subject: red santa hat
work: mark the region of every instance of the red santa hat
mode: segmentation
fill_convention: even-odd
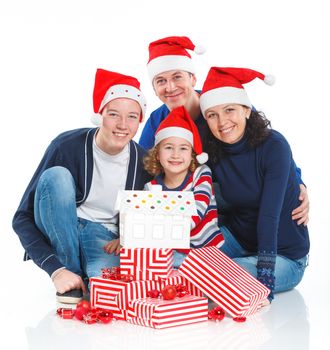
[[[102,69],[97,69],[95,77],[95,81],[93,95],[93,105],[95,114],[92,118],[93,123],[99,126],[102,121],[101,113],[105,105],[112,100],[119,98],[128,98],[134,100],[139,103],[141,110],[140,122],[142,122],[146,111],[146,100],[140,89],[140,83],[136,78],[118,73],[109,71]]]
[[[200,105],[202,113],[204,114],[206,110],[217,105],[226,104],[226,103],[239,104],[252,108],[252,105],[242,84],[248,83],[256,78],[260,79],[269,85],[273,85],[275,81],[274,77],[270,75],[267,76],[257,71],[245,68],[231,68],[211,67],[203,86],[200,99]]]
[[[148,71],[151,81],[152,81],[154,77],[160,73],[172,70],[183,70],[192,73],[196,73],[192,63],[191,57],[187,50],[192,50],[197,54],[201,54],[205,52],[205,49],[201,46],[195,46],[189,38],[184,36],[171,36],[149,43],[149,60],[147,66]]]
[[[197,161],[201,164],[207,163],[208,157],[207,153],[203,152],[201,139],[198,131],[197,127],[184,107],[180,106],[181,107],[174,108],[168,115],[161,123],[158,128],[155,135],[155,145],[159,144],[163,140],[170,137],[179,137],[184,139],[189,142],[192,146],[196,154]]]

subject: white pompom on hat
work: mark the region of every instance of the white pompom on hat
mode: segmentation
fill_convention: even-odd
[[[171,137],[179,137],[184,139],[189,142],[192,146],[196,154],[196,158],[199,164],[203,164],[207,162],[208,158],[208,154],[203,151],[201,139],[198,131],[197,127],[184,107],[180,106],[181,107],[174,108],[168,115],[161,123],[158,128],[155,135],[155,146],[165,139]]]
[[[109,71],[102,69],[97,69],[94,86],[93,99],[94,114],[91,118],[92,123],[100,127],[102,120],[101,114],[105,105],[112,100],[119,98],[128,98],[134,100],[139,103],[141,110],[140,122],[143,121],[146,111],[146,100],[140,89],[140,83],[136,78],[118,73]]]
[[[172,70],[183,70],[191,73],[195,73],[195,70],[193,66],[191,57],[187,50],[193,51],[197,54],[203,54],[206,49],[202,46],[196,46],[188,37],[182,36],[171,36],[149,43],[149,60],[147,65],[148,73],[152,82],[155,76],[161,73]]]
[[[263,81],[268,85],[273,85],[275,82],[275,78],[271,75],[265,75],[257,71],[251,69],[245,68],[221,67],[211,67],[203,86],[200,99],[200,105],[203,116],[206,110],[214,106],[228,103],[244,105],[252,109],[252,105],[242,84],[245,84],[257,78],[261,79]]]

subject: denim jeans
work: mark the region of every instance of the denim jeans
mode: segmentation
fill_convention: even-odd
[[[275,271],[275,286],[274,293],[283,292],[292,289],[300,283],[304,274],[305,269],[308,264],[308,256],[295,260],[279,255],[276,256]],[[225,242],[220,250],[235,261],[239,265],[255,277],[257,277],[257,269],[256,267],[258,258],[255,252],[254,253],[246,251],[237,241],[227,227],[221,226],[220,228],[225,238]]]
[[[57,166],[44,171],[39,180],[35,195],[34,210],[35,222],[38,227],[48,239],[55,251],[58,258],[67,269],[83,277],[87,276],[88,278],[101,275],[101,268],[106,267],[119,266],[119,255],[111,254],[106,253],[103,248],[106,243],[116,238],[115,234],[101,224],[77,217],[75,185],[72,175],[66,168]]]

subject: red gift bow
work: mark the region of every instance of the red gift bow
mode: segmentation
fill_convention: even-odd
[[[108,323],[114,319],[112,312],[109,311],[104,309],[98,308],[91,308],[87,313],[83,315],[82,321],[87,324],[91,324],[99,322],[104,323]],[[74,317],[75,311],[74,309],[70,308],[60,308],[56,311],[57,315],[64,319],[71,319]]]
[[[179,283],[174,286],[177,292],[176,297],[178,297],[180,298],[186,295],[189,295],[189,292],[187,286],[181,283]],[[152,289],[147,292],[147,296],[151,298],[157,298],[162,297],[162,295],[160,291],[156,289]]]
[[[115,280],[120,280],[124,282],[130,282],[134,280],[133,275],[129,274],[121,274],[121,270],[120,267],[116,267],[108,268],[106,267],[101,269],[102,274],[102,278],[106,279]]]
[[[221,321],[225,317],[225,313],[224,308],[223,310],[220,306],[216,306],[218,307],[215,307],[211,310],[208,313],[208,319],[216,321]]]
[[[57,315],[64,319],[72,319],[74,315],[74,310],[70,308],[58,308],[57,311]]]
[[[189,294],[189,292],[187,286],[181,283],[180,283],[175,286],[177,291],[177,296],[180,298],[184,296]]]

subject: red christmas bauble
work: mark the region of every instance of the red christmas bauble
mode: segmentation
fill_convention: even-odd
[[[171,285],[168,285],[164,287],[161,292],[164,300],[171,300],[175,298],[177,294],[177,291],[175,286]]]
[[[81,301],[77,303],[76,308],[81,307],[85,308],[88,312],[90,309],[90,302],[87,300],[81,300]]]
[[[89,311],[89,309],[84,308],[86,307],[81,306],[77,306],[77,307],[74,314],[75,318],[79,320],[83,320],[84,315],[88,313]]]

